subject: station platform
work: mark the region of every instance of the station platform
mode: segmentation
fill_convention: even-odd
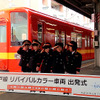
[[[94,60],[91,60],[87,62],[82,62],[82,66],[81,69],[80,74],[91,75],[100,75],[100,67],[95,67],[94,63],[95,65]]]
[[[96,99],[90,98],[80,97],[66,96],[59,96],[53,95],[39,94],[31,94],[17,93],[12,93],[0,92],[0,100],[18,100],[16,99],[20,98],[20,100],[56,100],[54,99],[59,100],[98,100],[100,99]],[[94,60],[87,62],[82,62],[82,66],[81,69],[80,74],[91,75],[100,75],[100,68],[94,67]]]

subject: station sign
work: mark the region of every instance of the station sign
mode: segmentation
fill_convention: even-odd
[[[24,73],[20,72],[22,73],[0,73],[0,91],[10,92],[27,93],[44,94],[54,95],[69,96],[77,96],[81,97],[96,98],[100,98],[100,76],[88,75],[79,75],[63,74],[49,74],[33,73]]]

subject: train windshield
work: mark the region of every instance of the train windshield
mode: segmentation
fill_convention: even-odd
[[[18,46],[22,45],[22,41],[28,39],[28,26],[27,13],[23,12],[11,12],[11,45],[14,46]]]

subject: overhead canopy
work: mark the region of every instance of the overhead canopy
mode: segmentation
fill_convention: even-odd
[[[89,18],[91,18],[91,14],[95,13],[94,12],[93,10],[94,8],[94,2],[98,1],[96,0],[54,0],[61,4],[79,13]]]

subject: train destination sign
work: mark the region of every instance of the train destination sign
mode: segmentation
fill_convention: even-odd
[[[83,97],[96,98],[100,98],[100,76],[86,75],[74,75],[66,74],[68,75],[62,74],[49,74],[33,73],[0,73],[0,91],[11,92],[28,93],[46,94],[54,95],[69,96],[76,96]]]

